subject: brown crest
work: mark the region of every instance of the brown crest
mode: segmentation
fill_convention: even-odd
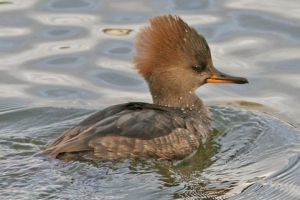
[[[171,15],[165,15],[161,16],[155,17],[150,20],[150,25],[142,29],[138,35],[136,45],[137,50],[137,54],[134,60],[137,68],[140,73],[144,76],[147,80],[155,68],[172,66],[188,61],[202,50],[209,51],[208,46],[204,38],[200,35],[191,27],[183,21],[180,17]]]

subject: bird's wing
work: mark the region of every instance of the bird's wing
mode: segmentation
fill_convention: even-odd
[[[104,142],[106,146],[111,145],[116,147],[123,144],[133,142],[137,140],[152,140],[159,137],[161,138],[170,134],[180,130],[186,128],[186,122],[177,112],[151,104],[141,103],[128,103],[110,107],[95,114],[83,121],[73,128],[66,131],[46,149],[46,153],[47,153],[54,157],[61,153],[65,153],[87,151],[93,151],[96,149],[101,150],[100,145],[97,147],[97,142],[103,143]]]

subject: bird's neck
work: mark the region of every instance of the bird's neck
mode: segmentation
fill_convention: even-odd
[[[150,80],[148,83],[151,94],[152,95],[153,103],[158,105],[172,107],[191,110],[197,111],[201,111],[206,108],[202,101],[196,94],[194,90],[187,90],[184,88],[179,87],[181,86],[171,85],[164,82],[157,83],[155,80]]]
[[[185,109],[198,111],[203,109],[204,105],[200,98],[193,92],[181,93],[175,95],[167,91],[161,91],[159,92],[155,91],[157,92],[152,92],[153,103],[159,105],[171,107],[181,108]],[[160,93],[163,92],[164,94]]]

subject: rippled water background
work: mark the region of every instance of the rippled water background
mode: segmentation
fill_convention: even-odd
[[[300,89],[300,2],[291,0],[282,1],[216,0],[191,1],[179,0],[155,1],[36,0],[0,0],[0,199],[182,199],[190,197],[228,199],[300,199],[300,111],[299,107]],[[179,15],[205,36],[210,44],[215,65],[224,72],[247,77],[251,83],[247,85],[206,85],[197,92],[210,106],[214,118],[213,127],[213,138],[190,159],[180,163],[165,163],[150,161],[128,161],[113,163],[89,163],[79,162],[67,163],[32,156],[63,131],[97,110],[109,105],[130,101],[150,101],[147,86],[134,70],[131,59],[134,54],[134,38],[139,28],[145,25],[150,17],[165,13],[171,13]]]

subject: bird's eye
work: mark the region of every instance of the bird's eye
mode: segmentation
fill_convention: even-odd
[[[192,69],[197,72],[203,72],[205,70],[206,66],[205,64],[196,64],[192,66]]]

